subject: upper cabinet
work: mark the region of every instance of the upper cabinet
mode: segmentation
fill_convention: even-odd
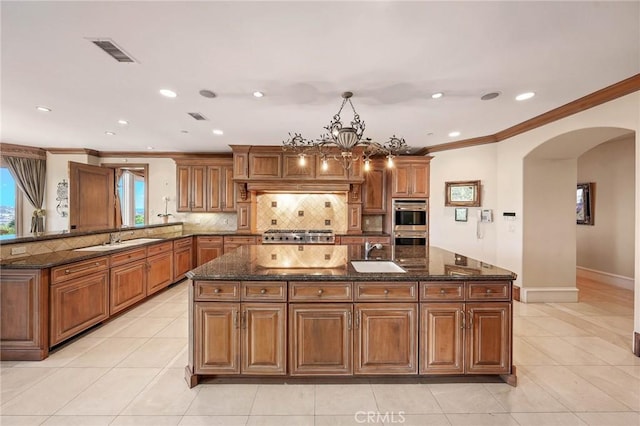
[[[176,160],[177,168],[177,178],[176,195],[178,212],[235,212],[235,189],[233,179],[233,160],[229,159],[197,160]]]
[[[425,198],[429,197],[429,170],[431,157],[396,157],[394,160],[394,167],[392,170],[391,195],[394,198]]]
[[[387,169],[383,160],[372,160],[370,171],[364,172],[364,183],[362,188],[363,204],[363,214],[382,214],[386,213],[387,195]]]

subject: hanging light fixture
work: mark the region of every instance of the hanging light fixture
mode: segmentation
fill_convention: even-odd
[[[306,155],[315,153],[320,156],[323,171],[328,169],[328,160],[333,159],[340,162],[343,168],[348,170],[361,157],[353,152],[357,146],[363,147],[362,156],[365,171],[369,170],[371,156],[380,154],[386,157],[388,166],[393,167],[393,159],[398,153],[408,151],[408,146],[403,138],[399,138],[394,135],[386,142],[382,144],[363,137],[365,125],[351,102],[352,92],[344,92],[342,96],[343,100],[340,108],[328,125],[324,127],[328,132],[315,141],[305,139],[299,133],[289,134],[290,138],[283,142],[283,149],[297,152],[300,157],[300,165],[304,164]],[[353,117],[350,127],[344,127],[340,115],[347,102],[352,107]],[[340,156],[330,153],[336,146],[340,151]]]

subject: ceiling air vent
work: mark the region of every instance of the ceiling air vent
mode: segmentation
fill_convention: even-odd
[[[132,63],[136,61],[128,55],[112,41],[103,39],[98,40],[91,40],[92,44],[93,43],[119,62],[127,62]]]
[[[207,118],[201,114],[197,112],[189,112],[188,114],[196,120],[201,121],[207,120]]]

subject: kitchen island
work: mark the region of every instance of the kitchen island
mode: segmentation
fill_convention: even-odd
[[[512,272],[435,247],[388,247],[373,250],[367,263],[357,266],[374,272],[357,272],[352,262],[364,260],[365,254],[362,246],[326,245],[253,245],[241,247],[189,272],[189,358],[184,377],[191,388],[201,379],[217,377],[317,377],[328,378],[397,376],[406,377],[497,375],[510,385],[516,386],[515,368],[512,364],[512,282],[516,277]]]

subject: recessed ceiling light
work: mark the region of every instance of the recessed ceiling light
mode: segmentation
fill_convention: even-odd
[[[105,131],[105,134],[109,136],[114,136],[115,134],[114,132],[110,131]]]
[[[461,132],[459,131],[453,131],[448,134],[449,137],[456,137],[460,136]]]
[[[36,106],[36,108],[38,111],[45,112],[51,112],[51,109],[47,107],[41,106]]]
[[[148,150],[152,150],[155,149],[151,146],[147,146],[146,150],[147,149]]]
[[[175,98],[177,96],[176,92],[173,91],[168,89],[161,89],[160,92],[163,96],[171,98]]]
[[[432,99],[438,99],[443,97],[444,95],[444,93],[440,92],[436,92],[438,93],[434,93],[431,95]]]
[[[118,119],[118,124],[122,125],[125,126],[123,125],[127,125],[130,123],[126,120],[120,119],[119,121]]]
[[[484,101],[489,100],[491,100],[497,98],[499,95],[500,97],[500,92],[491,92],[483,95],[480,99]]]
[[[264,96],[264,93],[259,91],[255,91],[254,93],[253,91],[253,96],[257,98],[260,98]]]
[[[186,134],[190,133],[189,132],[188,130],[181,130],[181,133]]]
[[[213,134],[218,135],[223,135],[223,131],[219,129],[214,129],[212,130]]]
[[[515,97],[516,100],[521,101],[530,99],[535,96],[535,93],[533,92],[526,92],[521,94],[520,94]]]

